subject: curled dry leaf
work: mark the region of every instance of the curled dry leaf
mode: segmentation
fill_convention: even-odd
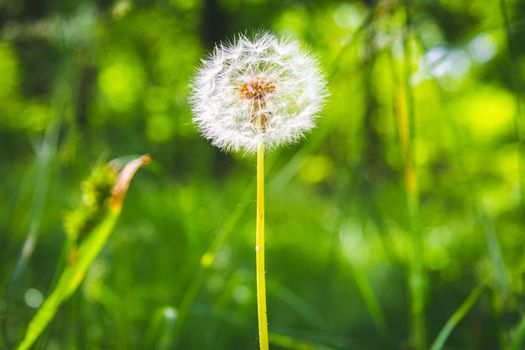
[[[123,198],[127,192],[130,182],[136,172],[142,165],[147,164],[151,161],[151,157],[148,155],[145,155],[133,160],[126,164],[119,174],[116,182],[111,192],[112,196],[110,200],[110,206],[112,210],[117,210],[121,207]]]

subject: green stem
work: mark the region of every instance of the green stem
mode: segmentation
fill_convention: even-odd
[[[451,333],[464,317],[468,313],[485,290],[485,286],[483,282],[475,288],[468,296],[465,300],[457,309],[448,320],[440,332],[432,345],[430,350],[441,350],[444,346],[448,338]]]
[[[406,195],[410,228],[412,239],[412,256],[410,269],[409,286],[411,297],[411,331],[415,348],[420,350],[426,348],[425,292],[425,276],[423,258],[424,243],[421,231],[419,193],[416,154],[416,132],[415,99],[410,80],[412,72],[412,55],[410,39],[411,29],[410,0],[404,0],[405,17],[404,50],[404,75],[403,79],[404,101],[400,102],[405,107],[399,109],[398,116],[401,146],[404,159],[404,171]]]
[[[261,143],[257,150],[257,205],[256,228],[256,277],[258,320],[259,338],[260,350],[269,350],[268,333],[267,313],[266,298],[265,263],[264,249],[265,245],[264,232],[264,143]]]
[[[516,59],[515,44],[511,30],[509,13],[507,4],[505,0],[500,0],[500,9],[504,25],[506,37],[509,63],[509,72],[510,84],[514,94],[516,106],[514,117],[514,129],[518,154],[518,182],[520,198],[520,204],[522,213],[525,213],[525,144],[523,138],[523,132],[524,122],[521,114],[521,105],[522,87],[519,82],[519,78],[518,63]]]

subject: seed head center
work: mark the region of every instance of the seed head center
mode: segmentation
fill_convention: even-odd
[[[240,85],[239,90],[241,96],[246,99],[253,100],[262,100],[266,98],[270,94],[274,92],[276,88],[274,84],[270,81],[266,79],[262,78],[258,78],[256,79],[244,82]]]

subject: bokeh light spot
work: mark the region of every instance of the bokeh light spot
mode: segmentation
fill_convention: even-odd
[[[479,89],[476,93],[464,98],[459,107],[462,118],[466,127],[471,132],[473,136],[481,138],[485,140],[489,137],[499,135],[512,130],[515,107],[515,100],[511,93],[504,90],[493,88]]]
[[[42,304],[43,300],[43,296],[41,292],[36,289],[32,288],[30,288],[25,292],[24,296],[24,300],[26,304],[30,307],[35,309],[39,307]]]
[[[486,34],[480,34],[471,41],[468,46],[469,52],[473,60],[477,63],[484,63],[488,61],[493,58],[497,51],[496,44],[492,37]]]
[[[299,175],[301,180],[307,183],[313,183],[311,184],[319,183],[325,180],[332,175],[334,168],[332,161],[328,158],[323,156],[312,156],[305,161],[300,171]]]
[[[174,134],[174,130],[173,119],[166,115],[162,114],[158,114],[152,116],[147,119],[146,132],[148,138],[152,141],[160,143],[165,142],[171,139]]]
[[[336,24],[342,28],[347,29],[356,29],[360,24],[366,12],[355,4],[344,3],[336,7],[333,13],[333,17]]]
[[[119,111],[124,111],[130,108],[137,99],[138,93],[141,89],[142,85],[142,74],[138,67],[124,61],[116,61],[103,68],[100,74],[98,82],[102,92],[108,100],[111,107]]]
[[[0,98],[3,98],[13,94],[19,82],[18,69],[18,63],[15,54],[12,49],[11,46],[5,43],[0,43]]]

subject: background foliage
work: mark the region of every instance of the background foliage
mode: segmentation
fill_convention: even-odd
[[[331,96],[318,127],[303,142],[270,154],[267,176],[267,269],[270,330],[274,348],[305,349],[403,349],[428,347],[474,289],[470,304],[464,305],[465,316],[446,340],[446,349],[499,349],[518,344],[525,329],[520,323],[524,309],[524,134],[523,88],[525,81],[525,2],[518,0],[418,0],[346,1],[246,0],[64,1],[4,0],[0,5],[0,292],[1,337],[6,348],[16,342],[53,284],[65,240],[62,218],[80,199],[80,183],[97,163],[125,155],[150,153],[156,162],[137,175],[126,199],[122,216],[107,246],[87,274],[82,287],[64,307],[35,348],[44,349],[255,349],[257,345],[254,268],[255,158],[221,153],[196,133],[187,102],[188,85],[196,65],[213,45],[238,33],[264,29],[296,38],[317,52],[329,81]]]

